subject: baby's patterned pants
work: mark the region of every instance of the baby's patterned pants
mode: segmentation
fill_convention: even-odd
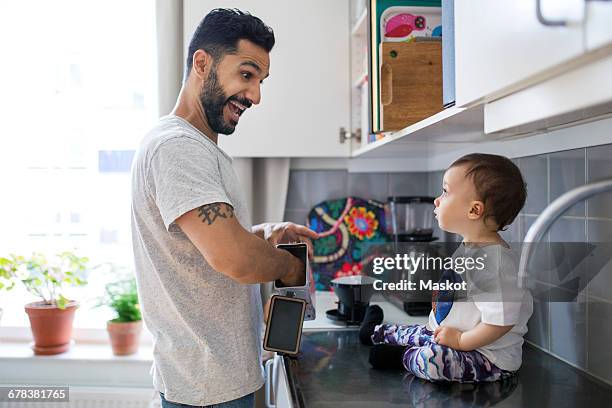
[[[433,332],[420,325],[384,325],[377,325],[371,338],[374,344],[388,344],[408,347],[403,355],[403,365],[409,372],[422,379],[433,381],[452,381],[465,383],[474,382],[487,382],[500,380],[511,376],[515,373],[500,369],[493,364],[483,355],[477,351],[458,351],[446,346],[440,345],[434,341]]]

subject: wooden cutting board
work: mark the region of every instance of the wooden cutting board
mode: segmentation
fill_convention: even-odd
[[[442,89],[442,54],[441,41],[414,41],[412,42],[385,42],[381,44],[382,61],[381,70],[381,126],[384,131],[394,131],[402,129],[443,110]]]

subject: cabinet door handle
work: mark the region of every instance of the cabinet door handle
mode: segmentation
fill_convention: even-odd
[[[541,4],[542,0],[536,0],[536,15],[538,20],[542,25],[554,27],[560,27],[567,26],[567,21],[561,20],[552,20],[548,19],[543,15],[542,10],[542,6]]]
[[[387,63],[383,63],[381,69],[381,105],[386,106],[392,104],[393,100],[393,71],[391,65]]]
[[[272,375],[273,369],[272,365],[275,359],[267,360],[265,364],[266,383],[265,388],[265,402],[266,408],[275,408],[275,404],[272,403],[273,383]]]

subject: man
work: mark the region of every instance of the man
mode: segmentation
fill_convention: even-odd
[[[304,284],[304,264],[287,252],[275,248],[276,242],[292,240],[308,241],[318,235],[306,227],[288,223],[251,226],[244,196],[231,165],[231,158],[217,146],[218,133],[231,135],[244,111],[261,100],[260,86],[269,73],[269,53],[275,42],[273,31],[259,19],[237,10],[216,9],[203,19],[190,42],[183,86],[173,113],[163,118],[144,138],[136,155],[132,171],[132,230],[137,281],[144,320],[154,340],[153,384],[161,394],[163,407],[173,407],[177,404],[244,407],[253,405],[253,392],[262,386],[261,347],[262,312],[259,283],[281,279],[285,285]]]

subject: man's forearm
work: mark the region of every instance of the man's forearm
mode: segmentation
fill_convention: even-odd
[[[227,267],[232,269],[232,274],[236,280],[242,283],[256,283],[267,282],[285,278],[289,276],[296,276],[303,272],[304,266],[300,260],[286,251],[278,249],[272,246],[264,240],[259,238],[256,232],[244,237],[236,256],[227,260],[230,265]]]

